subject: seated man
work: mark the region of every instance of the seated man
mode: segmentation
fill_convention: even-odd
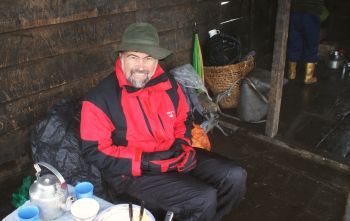
[[[99,168],[107,182],[115,189],[118,194],[126,194],[140,200],[144,200],[147,208],[157,208],[174,212],[176,220],[187,220],[210,221],[218,220],[237,206],[245,194],[246,171],[225,158],[204,150],[192,147],[190,142],[192,124],[190,111],[183,92],[177,82],[166,73],[158,64],[158,60],[166,57],[172,53],[166,49],[159,47],[159,39],[157,31],[153,26],[147,23],[136,23],[129,26],[124,32],[121,43],[117,50],[119,55],[116,61],[115,71],[90,92],[83,102],[81,117],[81,127],[82,149],[85,159]]]

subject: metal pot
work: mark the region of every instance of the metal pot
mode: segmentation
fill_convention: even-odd
[[[33,165],[36,170],[36,179],[29,189],[29,195],[31,203],[39,207],[41,220],[52,220],[62,216],[65,211],[69,210],[71,203],[72,205],[73,197],[68,195],[68,188],[66,183],[63,177],[55,168],[48,164],[43,162],[39,162]],[[55,175],[47,174],[40,177],[41,169],[39,165],[44,166],[49,170]]]
[[[342,79],[350,77],[350,61],[344,61],[343,70],[342,68],[342,73],[341,77]]]
[[[344,57],[342,53],[336,50],[334,51],[332,51],[329,56],[328,67],[331,69],[338,69],[343,66],[344,61]]]

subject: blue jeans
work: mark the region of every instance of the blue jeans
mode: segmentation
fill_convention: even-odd
[[[309,13],[301,12],[291,12],[290,19],[289,31],[287,51],[287,60],[296,62],[299,61],[311,63],[317,62],[318,58],[318,51],[320,36],[320,20],[318,16],[313,15]]]

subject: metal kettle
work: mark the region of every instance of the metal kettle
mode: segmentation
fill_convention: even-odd
[[[330,53],[328,63],[328,67],[331,69],[339,69],[343,64],[344,60],[344,56],[342,52],[337,50],[335,50]]]
[[[73,197],[68,195],[68,187],[63,177],[54,167],[47,163],[43,162],[34,163],[34,167],[36,171],[36,179],[29,189],[29,195],[31,203],[39,207],[41,220],[52,220],[62,216],[64,212],[70,209],[70,206],[73,201]],[[55,175],[47,174],[40,177],[41,169],[39,165],[44,166],[49,170]]]

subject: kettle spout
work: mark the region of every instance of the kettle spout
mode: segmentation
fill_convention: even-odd
[[[69,211],[73,202],[75,201],[75,197],[71,195],[67,197],[66,201],[61,204],[61,208],[65,211]]]

